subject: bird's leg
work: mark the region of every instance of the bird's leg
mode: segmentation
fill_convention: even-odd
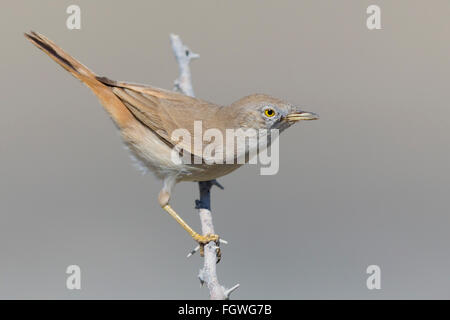
[[[198,242],[201,248],[201,254],[202,252],[202,248],[203,246],[211,241],[213,241],[217,243],[219,242],[219,236],[215,234],[202,235],[196,232],[181,218],[169,204],[165,205],[161,207],[172,216],[188,233],[196,242]]]
[[[170,197],[172,188],[173,188],[176,182],[176,177],[169,177],[164,180],[164,186],[159,195],[158,199],[160,204],[162,208],[172,216],[188,233],[195,241],[199,243],[201,251],[203,257],[203,251],[204,245],[210,242],[210,241],[214,241],[218,246],[219,242],[219,236],[215,234],[202,235],[194,231],[176,212],[169,204]]]

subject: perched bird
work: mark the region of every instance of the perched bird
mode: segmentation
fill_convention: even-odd
[[[173,150],[181,142],[172,136],[177,129],[183,128],[193,135],[195,121],[201,121],[204,129],[215,129],[224,134],[227,129],[278,129],[283,130],[298,121],[319,119],[316,114],[303,111],[298,107],[273,97],[262,94],[254,94],[243,98],[228,106],[221,106],[199,99],[147,85],[135,84],[111,80],[107,78],[98,76],[85,66],[65,52],[48,38],[35,32],[24,34],[30,41],[93,91],[120,131],[123,140],[134,156],[160,179],[164,182],[158,198],[160,206],[166,211],[188,232],[190,236],[202,246],[211,241],[218,242],[220,238],[215,234],[201,235],[193,230],[174,210],[169,204],[172,191],[176,183],[183,181],[207,181],[214,180],[239,168],[243,163],[210,163],[204,159],[203,151],[207,144],[203,140],[200,151],[192,147],[192,142],[183,142],[182,147],[200,160],[189,163],[184,162],[180,163],[173,160]],[[248,153],[248,148],[241,152]]]

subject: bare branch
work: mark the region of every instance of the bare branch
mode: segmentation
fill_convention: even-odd
[[[229,299],[230,294],[239,287],[239,283],[228,290],[219,283],[216,270],[216,252],[217,246],[213,241],[204,246],[204,264],[198,275],[201,285],[206,284],[209,290],[211,300],[222,300]],[[193,52],[186,46],[182,42],[178,35],[170,34],[172,48],[178,63],[180,72],[180,76],[175,81],[174,86],[174,90],[178,91],[193,97],[194,95],[189,64],[192,59],[199,58],[199,55]],[[214,228],[212,220],[212,215],[208,205],[207,208],[200,208],[199,212],[202,228],[202,235],[214,234]],[[200,203],[207,201],[210,204],[210,190],[211,186],[215,185],[222,189],[224,188],[216,181],[200,182]],[[198,246],[188,254],[188,258],[201,248]],[[224,239],[220,243],[227,243]]]
[[[186,95],[194,97],[194,93],[193,89],[189,64],[192,59],[195,59],[201,57],[196,53],[192,52],[188,47],[183,44],[179,36],[172,33],[170,36],[172,48],[176,58],[179,66],[180,76],[175,80],[174,85],[174,90],[184,93]]]

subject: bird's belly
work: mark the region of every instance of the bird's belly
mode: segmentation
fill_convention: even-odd
[[[183,175],[180,177],[180,181],[204,181],[213,180],[221,177],[228,174],[242,166],[242,164],[213,164],[209,165],[205,164],[199,165],[193,165],[189,166],[196,168],[191,173],[187,175]]]
[[[147,168],[159,178],[162,179],[169,175],[188,175],[200,169],[183,164],[178,164],[172,160],[172,149],[155,134],[143,126],[137,123],[132,126],[132,127],[122,130],[122,137],[126,145],[137,160],[141,167]]]
[[[125,143],[140,165],[140,166],[148,169],[155,174],[158,178],[163,179],[169,175],[178,176],[177,181],[206,181],[216,179],[228,174],[242,166],[242,164],[181,164],[174,162],[172,158],[172,148],[165,143],[153,132],[140,124],[136,123],[132,127],[122,130],[122,137]]]

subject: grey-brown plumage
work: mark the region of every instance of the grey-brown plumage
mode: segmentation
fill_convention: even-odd
[[[111,80],[97,75],[68,54],[46,37],[34,32],[25,35],[32,43],[42,50],[61,66],[86,85],[94,92],[119,129],[125,143],[136,158],[159,178],[165,182],[158,199],[161,206],[179,222],[192,237],[202,245],[210,241],[218,241],[218,235],[201,236],[190,228],[169,205],[171,191],[176,183],[182,181],[203,181],[214,180],[239,168],[242,164],[207,164],[203,151],[207,144],[204,140],[199,151],[193,147],[192,142],[180,141],[173,138],[173,132],[181,128],[185,129],[194,136],[194,121],[202,121],[202,130],[217,129],[226,137],[226,129],[271,129],[276,128],[283,130],[299,120],[313,120],[318,118],[315,114],[302,111],[297,107],[276,98],[261,94],[250,95],[239,100],[228,106],[222,106],[178,93],[146,85],[135,84]],[[199,164],[175,163],[172,159],[172,150],[177,145],[189,150],[193,157],[197,157],[201,160]]]

